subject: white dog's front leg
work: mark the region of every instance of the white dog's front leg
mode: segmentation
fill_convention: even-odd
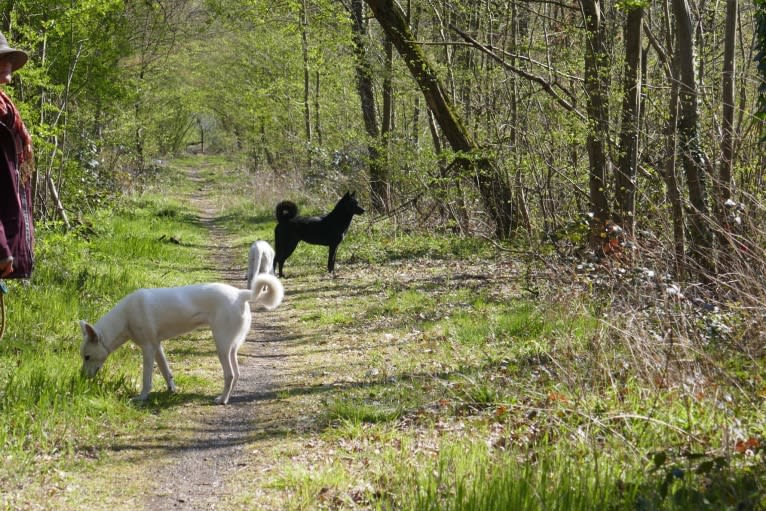
[[[152,387],[152,376],[156,350],[155,346],[150,343],[148,343],[142,346],[143,364],[143,372],[142,389],[140,395],[138,396],[138,400],[143,401],[147,400],[147,399]]]
[[[174,382],[173,376],[168,363],[163,349],[161,345],[159,345],[155,355],[155,359],[159,368],[161,373],[166,381],[168,388],[169,392],[174,393],[176,392],[177,388]]]

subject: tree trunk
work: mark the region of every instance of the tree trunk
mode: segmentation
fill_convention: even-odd
[[[720,189],[718,194],[719,212],[723,213],[723,206],[731,196],[732,188],[732,177],[735,137],[734,121],[735,113],[734,107],[735,97],[734,89],[735,83],[735,69],[736,29],[738,5],[738,0],[727,0],[727,6],[725,27],[722,96],[723,110],[722,115],[723,135],[721,145],[721,162],[719,176],[719,183]]]
[[[722,73],[722,133],[718,179],[715,181],[713,206],[715,210],[718,226],[715,231],[719,246],[718,263],[720,267],[728,267],[732,264],[731,237],[733,226],[729,217],[733,205],[731,201],[733,184],[733,171],[735,144],[735,111],[734,107],[735,97],[735,58],[737,27],[738,0],[727,0],[724,42],[724,57]]]
[[[451,146],[456,151],[463,154],[458,156],[460,165],[473,168],[477,185],[484,205],[494,224],[496,236],[501,239],[510,238],[512,218],[512,197],[511,190],[501,174],[487,157],[479,156],[475,159],[468,156],[478,148],[462,124],[445,93],[442,85],[433,68],[420,47],[415,41],[406,23],[404,13],[393,0],[366,0],[378,22],[391,40],[419,86],[430,109]]]
[[[667,196],[671,206],[671,219],[673,227],[673,238],[676,278],[681,281],[685,280],[686,265],[686,249],[685,218],[682,199],[677,176],[677,128],[679,104],[679,83],[677,66],[675,62],[671,64],[670,76],[671,88],[671,99],[669,107],[669,116],[665,136],[665,162],[663,172],[663,177],[666,187]]]
[[[356,66],[357,88],[359,95],[365,129],[370,140],[368,148],[370,187],[373,208],[380,213],[386,212],[385,203],[381,200],[388,188],[388,183],[378,147],[380,140],[380,133],[377,120],[371,67],[367,57],[366,44],[367,27],[364,15],[364,5],[362,0],[351,0],[352,27],[355,53],[357,62]]]
[[[315,70],[314,109],[314,130],[317,140],[317,145],[322,146],[323,142],[323,134],[321,125],[320,108],[320,74],[319,70]]]
[[[57,213],[61,219],[67,231],[71,230],[71,226],[68,219],[66,212],[62,203],[54,182],[50,173],[46,174],[46,181],[48,185],[54,204]]]
[[[302,0],[301,5],[301,17],[300,21],[301,33],[301,42],[303,65],[303,78],[304,92],[303,97],[304,125],[307,148],[307,164],[310,169],[312,165],[312,156],[311,152],[312,138],[311,114],[310,109],[310,74],[308,52],[308,23],[307,0]]]
[[[417,149],[420,143],[419,131],[419,127],[421,115],[420,98],[418,95],[414,99],[411,137],[413,146]],[[420,18],[420,8],[416,6],[413,13],[413,9],[408,0],[407,21],[408,25],[410,26],[414,37],[418,37],[418,29]]]
[[[643,11],[641,7],[631,8],[628,13],[624,31],[625,41],[625,61],[622,114],[622,123],[620,136],[619,159],[615,177],[615,195],[617,206],[615,220],[629,234],[633,234],[635,223],[635,183],[637,168],[637,163],[641,90],[642,33]]]
[[[204,130],[202,124],[198,118],[198,123],[200,135],[200,153],[204,155]]]
[[[393,85],[392,81],[393,67],[393,47],[390,39],[386,37],[383,43],[385,54],[385,65],[382,89],[383,108],[381,130],[381,141],[382,151],[380,165],[380,175],[377,181],[377,186],[374,191],[378,198],[378,207],[381,212],[388,212],[390,209],[390,187],[389,162],[390,140],[391,133],[393,129],[394,117]]]
[[[454,208],[448,200],[439,201],[438,206],[442,214],[447,216],[454,221],[458,231],[462,234],[468,234],[470,231],[470,216],[466,207],[460,178],[454,181],[457,199]],[[439,188],[444,187],[450,181],[449,176],[448,168],[437,126],[432,112],[429,109],[426,113],[429,129],[431,134],[435,153],[438,159],[438,165],[440,184]]]
[[[509,140],[514,156],[514,164],[516,165],[514,199],[514,225],[525,229],[528,235],[532,234],[525,189],[522,177],[522,162],[521,148],[519,142],[520,119],[519,112],[519,91],[518,78],[515,73],[511,78],[511,95],[510,99],[511,121]],[[519,47],[518,41],[522,35],[519,10],[517,4],[517,0],[512,0],[510,12],[510,35],[511,43],[510,52],[512,56],[510,60],[511,67],[518,67],[518,59],[516,55]]]
[[[694,61],[693,25],[689,6],[686,0],[672,0],[672,6],[676,24],[676,55],[680,76],[678,132],[681,158],[686,176],[690,205],[689,213],[690,229],[690,247],[694,260],[704,270],[713,270],[713,240],[709,222],[709,211],[707,197],[706,173],[708,172],[709,161],[703,153],[700,144],[698,100]]]
[[[585,91],[587,99],[587,110],[589,126],[586,143],[589,160],[589,196],[595,219],[595,228],[600,230],[610,217],[606,176],[608,163],[606,147],[606,142],[609,132],[607,86],[607,81],[609,74],[609,62],[606,47],[606,29],[600,0],[581,0],[581,7],[585,19],[586,33],[585,60]],[[600,239],[596,236],[594,242],[600,243]]]

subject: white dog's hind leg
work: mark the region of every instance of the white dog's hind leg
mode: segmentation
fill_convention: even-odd
[[[152,375],[155,358],[156,346],[149,342],[142,344],[143,372],[142,389],[140,394],[137,399],[144,402],[147,399],[152,387]]]
[[[238,341],[232,348],[229,354],[229,358],[232,369],[232,375],[233,377],[229,392],[231,393],[236,385],[240,376],[240,372],[239,368],[237,354],[238,356],[238,349],[240,344]]]
[[[232,336],[235,340],[231,343],[225,342],[223,347],[218,349],[219,358],[223,367],[224,379],[224,386],[223,393],[214,400],[218,404],[227,404],[231,394],[240,376],[240,371],[238,361],[238,350],[245,341],[250,325],[250,311],[248,306],[245,313],[245,318],[241,325],[240,332]],[[217,338],[216,340],[217,346],[221,346]]]
[[[220,404],[227,404],[235,381],[234,373],[234,369],[231,362],[230,352],[233,347],[232,343],[225,342],[226,345],[222,346],[220,342],[216,338],[216,343],[218,347],[218,355],[222,366],[224,379],[224,385],[222,394],[215,398],[215,403]]]
[[[240,375],[237,358],[237,348],[233,346],[227,358],[229,369],[228,367],[229,374],[227,374],[227,369],[224,369],[224,386],[223,393],[214,400],[218,404],[227,404],[231,394],[238,380]]]
[[[227,404],[233,389],[239,377],[239,369],[237,357],[238,349],[244,342],[251,325],[251,313],[250,306],[247,302],[243,302],[241,311],[236,315],[230,314],[214,319],[211,326],[217,349],[218,356],[222,366],[224,378],[224,386],[222,394],[214,400],[219,404]]]
[[[174,393],[176,392],[177,388],[174,382],[173,376],[171,371],[162,347],[163,346],[159,345],[155,355],[155,359],[161,373],[165,379],[168,387],[169,392]]]

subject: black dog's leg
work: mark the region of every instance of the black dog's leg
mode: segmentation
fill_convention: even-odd
[[[329,246],[328,263],[327,267],[329,273],[333,273],[335,264],[336,256],[338,244]]]
[[[295,239],[291,239],[284,242],[276,251],[274,267],[276,270],[277,264],[279,269],[279,277],[284,277],[283,270],[283,266],[286,259],[290,257],[294,251],[298,244],[299,240]]]

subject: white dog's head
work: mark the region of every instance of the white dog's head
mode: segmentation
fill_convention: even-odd
[[[80,350],[81,355],[83,360],[82,371],[87,377],[93,377],[103,365],[109,353],[93,327],[81,319],[80,324],[83,335],[83,341]]]

